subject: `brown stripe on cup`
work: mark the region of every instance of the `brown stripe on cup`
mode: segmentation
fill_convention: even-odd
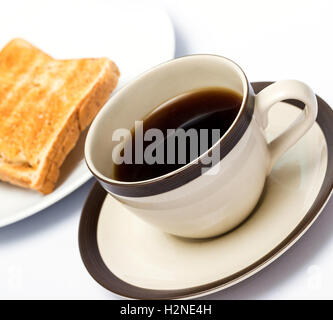
[[[207,158],[210,158],[215,147],[213,146],[207,153],[201,156],[195,161],[183,167],[176,171],[152,180],[133,182],[129,184],[122,184],[121,182],[104,180],[102,177],[96,177],[103,187],[110,192],[121,196],[134,197],[142,197],[151,196],[169,191],[177,188],[195,179],[201,175],[203,171],[202,169],[207,167]],[[218,142],[220,150],[220,160],[222,160],[235,146],[243,136],[249,125],[252,119],[254,108],[254,92],[247,80],[248,94],[244,99],[243,106],[235,121],[229,130]]]

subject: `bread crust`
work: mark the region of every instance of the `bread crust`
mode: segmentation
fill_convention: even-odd
[[[43,148],[41,155],[38,156],[38,161],[37,165],[26,163],[20,163],[0,161],[0,179],[22,187],[30,188],[38,191],[44,194],[47,194],[53,191],[59,176],[60,168],[66,157],[76,144],[82,131],[89,125],[116,86],[119,78],[119,72],[117,67],[113,62],[106,58],[99,59],[82,59],[82,67],[77,69],[81,72],[85,72],[85,66],[93,66],[94,62],[98,67],[103,66],[99,72],[91,79],[87,76],[88,80],[87,87],[76,89],[84,89],[84,94],[81,95],[79,99],[74,99],[76,105],[72,106],[71,110],[59,110],[63,113],[67,111],[66,119],[60,128],[55,128],[56,132]],[[17,50],[23,46],[22,50],[28,50],[30,45],[31,50],[39,50],[23,40],[17,39],[10,42],[0,53],[0,63],[4,51]],[[71,62],[67,60],[63,64]],[[74,89],[70,88],[75,95]],[[51,60],[56,61],[46,55]],[[93,72],[95,67],[92,67]]]

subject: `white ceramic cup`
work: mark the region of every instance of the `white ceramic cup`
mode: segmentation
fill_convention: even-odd
[[[93,122],[88,133],[85,146],[86,163],[94,175],[105,189],[132,212],[145,221],[165,232],[183,237],[196,238],[204,238],[216,236],[226,232],[240,224],[251,212],[259,200],[267,176],[280,156],[300,139],[313,124],[317,114],[317,100],[312,90],[304,83],[294,80],[279,81],[269,86],[256,95],[241,68],[233,62],[223,57],[212,55],[191,55],[163,63],[143,74],[120,90],[106,103]],[[211,149],[192,162],[175,171],[150,180],[134,182],[125,182],[112,179],[112,152],[118,142],[112,140],[112,133],[119,128],[132,129],[136,120],[140,120],[162,103],[180,94],[205,87],[220,87],[229,88],[241,94],[243,98],[239,113],[230,128],[212,148],[219,144],[220,152],[219,170],[214,174],[202,174],[201,160],[208,155]],[[267,125],[267,115],[270,108],[276,103],[287,99],[297,99],[305,104],[304,110],[288,129],[270,143],[266,141],[264,130]]]

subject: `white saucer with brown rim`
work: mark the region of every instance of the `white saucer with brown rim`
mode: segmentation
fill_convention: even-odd
[[[275,260],[296,242],[317,218],[332,192],[333,180],[333,110],[318,96],[318,117],[315,124],[304,137],[281,158],[267,180],[264,192],[257,206],[248,219],[234,230],[217,238],[205,240],[190,240],[168,235],[147,224],[126,210],[121,203],[106,193],[98,183],[93,187],[82,212],[79,233],[80,252],[85,266],[94,279],[107,289],[121,296],[138,299],[173,299],[198,297],[227,288],[251,276]],[[295,101],[281,102],[278,107],[272,109],[270,116],[270,125],[267,130],[268,140],[272,139],[287,127],[298,114],[302,106]],[[259,91],[270,83],[252,83],[254,90]]]

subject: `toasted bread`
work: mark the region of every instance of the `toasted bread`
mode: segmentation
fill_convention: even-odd
[[[14,39],[5,46],[0,53],[0,179],[19,186],[33,189],[45,194],[50,193],[54,188],[58,178],[61,165],[78,140],[81,131],[88,126],[103,105],[118,82],[119,72],[117,66],[107,58],[69,60],[55,60],[26,41],[19,39]]]

